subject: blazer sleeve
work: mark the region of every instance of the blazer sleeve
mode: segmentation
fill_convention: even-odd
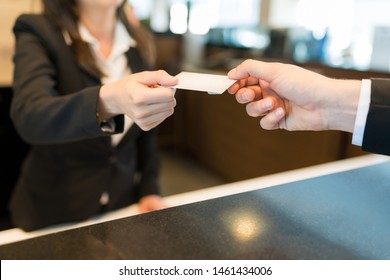
[[[366,123],[363,140],[362,148],[364,151],[381,154],[390,155],[390,79],[372,79],[371,94],[371,100]]]
[[[96,116],[96,109],[100,87],[99,83],[86,87],[84,80],[86,74],[81,71],[71,50],[65,43],[61,31],[57,29],[42,15],[22,15],[17,20],[14,26],[14,33],[16,38],[14,60],[15,68],[14,73],[13,96],[11,108],[11,117],[18,132],[25,141],[32,144],[44,144],[61,143],[108,135],[100,129],[101,128]]]

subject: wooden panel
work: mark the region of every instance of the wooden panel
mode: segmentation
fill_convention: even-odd
[[[12,30],[16,17],[23,13],[38,12],[41,8],[39,0],[1,0],[0,3],[0,69],[0,86],[6,87],[11,85],[12,83],[13,67],[12,58],[14,46],[14,36]]]
[[[176,75],[180,71],[182,47],[182,38],[180,35],[166,34],[159,34],[155,34],[156,54],[157,55],[156,68],[165,70],[172,75]]]
[[[181,106],[185,108],[181,115],[177,115],[183,123],[181,131],[185,131],[183,138],[185,148],[190,154],[227,179],[233,181],[245,179],[316,164],[340,159],[344,145],[344,133],[331,131],[325,132],[291,132],[279,130],[269,131],[261,129],[259,125],[259,118],[251,118],[246,113],[244,105],[238,105],[233,96],[226,93],[222,95],[209,95],[197,92],[177,92],[181,95]]]
[[[390,73],[388,72],[361,71],[350,69],[336,68],[323,65],[317,63],[317,64],[311,63],[313,64],[306,64],[298,65],[305,68],[316,72],[321,74],[332,78],[345,79],[355,79],[362,80],[360,79],[379,78],[390,78]]]

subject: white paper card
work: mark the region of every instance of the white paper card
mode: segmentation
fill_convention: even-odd
[[[186,72],[182,72],[175,76],[178,78],[178,84],[172,87],[174,88],[190,90],[207,92],[210,94],[221,94],[237,81],[230,79],[224,75],[206,74],[202,73]]]

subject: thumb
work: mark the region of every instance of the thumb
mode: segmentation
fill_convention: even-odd
[[[158,70],[156,71],[146,71],[139,73],[135,74],[139,77],[137,77],[138,82],[142,83],[149,86],[154,86],[158,85],[165,86],[173,86],[177,84],[178,80],[176,77],[169,75],[166,71],[162,70]]]
[[[264,80],[268,82],[272,82],[278,74],[281,67],[281,63],[272,63],[259,61],[251,59],[248,59],[233,69],[228,72],[228,76],[230,79],[234,79],[238,80],[250,77],[255,77],[255,78]]]

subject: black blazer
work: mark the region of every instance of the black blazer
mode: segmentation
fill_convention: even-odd
[[[390,79],[372,79],[371,94],[371,99],[364,135],[362,148],[366,151],[381,154],[390,155]]]
[[[99,201],[103,192],[108,192],[111,200],[105,209],[110,210],[126,206],[139,200],[142,196],[158,193],[158,154],[156,142],[156,129],[144,133],[135,123],[116,147],[112,147],[109,135],[101,131],[96,115],[97,98],[101,86],[100,79],[92,76],[80,68],[71,49],[65,42],[61,31],[42,15],[22,15],[17,20],[14,27],[14,33],[16,37],[14,85],[14,94],[11,109],[11,117],[18,132],[25,141],[31,144],[31,149],[23,164],[20,176],[10,202],[10,212],[15,225],[27,231],[58,223],[84,220],[101,212]],[[147,69],[137,49],[131,48],[127,54],[132,73]],[[123,131],[123,115],[115,118],[117,131]]]

